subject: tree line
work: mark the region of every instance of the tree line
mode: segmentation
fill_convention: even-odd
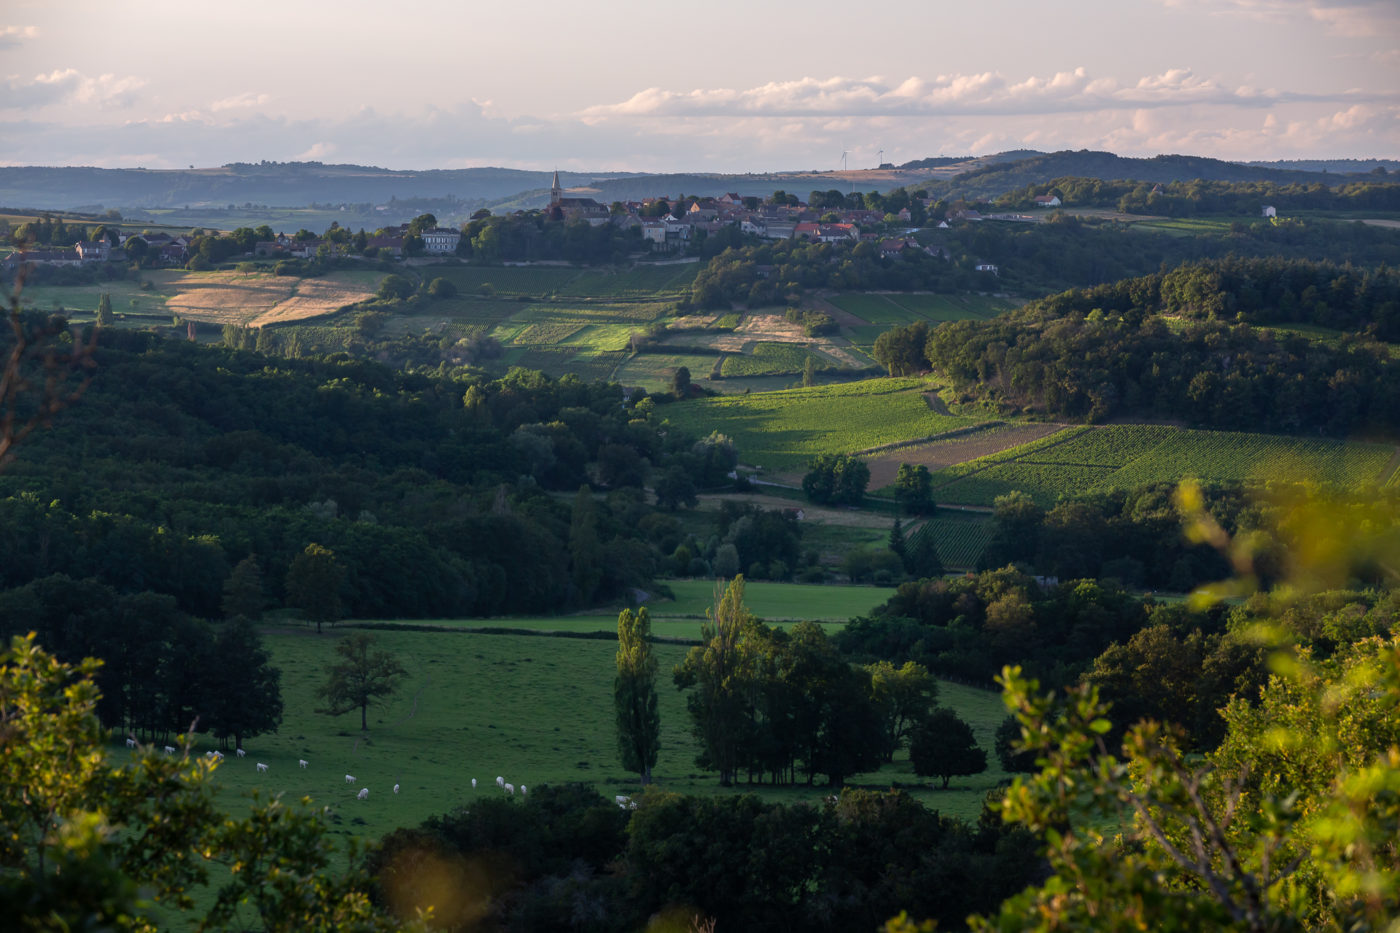
[[[1375,180],[1355,181],[1333,187],[1320,182],[1282,184],[1270,181],[1235,182],[1199,179],[1159,183],[1079,177],[1062,177],[999,196],[995,202],[998,207],[1022,210],[1035,208],[1035,197],[1054,194],[1067,206],[1109,208],[1132,214],[1162,214],[1174,217],[1187,217],[1203,214],[1233,214],[1257,217],[1264,206],[1273,206],[1279,210],[1392,211],[1400,209],[1400,184],[1384,180],[1390,176],[1380,175]]]
[[[95,377],[84,398],[48,431],[35,434],[0,481],[0,508],[7,520],[1,584],[12,588],[61,570],[132,593],[149,590],[173,596],[183,612],[217,617],[224,581],[236,564],[256,554],[270,602],[286,604],[287,569],[311,542],[331,550],[346,569],[343,604],[349,616],[420,616],[539,612],[615,598],[659,569],[658,541],[670,536],[643,488],[654,471],[688,480],[694,489],[725,482],[732,462],[712,458],[712,447],[662,427],[649,405],[624,404],[620,388],[519,370],[495,380],[479,373],[409,374],[345,357],[292,361],[98,328]],[[591,493],[571,503],[548,494],[585,486]]]
[[[1203,291],[1206,282],[1238,286],[1229,295],[1249,291],[1243,279],[1233,279],[1216,270],[1196,266],[1176,276],[1133,280],[1093,297],[1078,292],[1037,302],[991,320],[952,322],[931,330],[922,321],[878,337],[873,354],[894,375],[933,369],[947,376],[964,397],[995,402],[1012,408],[1093,421],[1122,416],[1177,419],[1214,428],[1288,431],[1309,430],[1338,436],[1370,431],[1393,432],[1400,424],[1400,372],[1387,346],[1360,335],[1329,343],[1210,319],[1179,324],[1166,322],[1157,307],[1194,308],[1207,317],[1211,306],[1240,305],[1242,301]],[[1393,275],[1353,275],[1357,288],[1338,287],[1338,302],[1346,307],[1348,293],[1366,295],[1393,287]],[[1391,327],[1393,301],[1375,300],[1370,311]],[[1286,269],[1283,264],[1260,264],[1261,280],[1268,269]],[[1259,308],[1258,299],[1243,299],[1244,306]],[[1357,309],[1370,298],[1349,300]],[[1363,281],[1378,287],[1360,290]]]

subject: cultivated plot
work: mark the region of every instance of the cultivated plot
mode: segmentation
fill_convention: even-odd
[[[1207,482],[1315,481],[1355,489],[1382,483],[1396,449],[1391,445],[1233,432],[1207,431],[1152,425],[1122,425],[1071,428],[1034,443],[944,469],[935,475],[934,497],[937,502],[990,505],[995,497],[1017,489],[1050,506],[1061,497],[1137,488],[1148,484],[1194,478]]]
[[[664,415],[679,427],[702,436],[715,429],[735,439],[742,462],[775,471],[801,470],[818,453],[849,453],[894,442],[932,436],[979,422],[976,418],[934,414],[922,394],[930,387],[920,378],[874,380],[740,396],[695,400],[667,407]]]

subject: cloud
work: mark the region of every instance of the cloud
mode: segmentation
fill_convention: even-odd
[[[22,26],[9,25],[0,27],[0,50],[17,47],[27,40],[37,37],[38,29],[33,26]]]
[[[101,107],[129,107],[135,102],[138,91],[146,84],[145,80],[134,76],[120,76],[105,74],[95,77],[86,76],[74,69],[68,68],[26,78],[12,76],[3,81],[7,93],[0,100],[0,109],[32,109],[64,103],[92,104]]]
[[[1398,92],[1317,94],[1245,87],[1230,88],[1181,67],[1127,82],[1112,78],[1094,78],[1083,67],[1043,77],[1033,76],[1014,81],[997,72],[906,79],[897,83],[876,76],[862,79],[805,77],[797,80],[770,83],[745,90],[714,88],[679,92],[653,87],[639,92],[619,103],[590,107],[578,114],[586,123],[616,118],[694,117],[897,116],[974,116],[1041,115],[1110,110],[1182,107],[1206,104],[1239,107],[1268,107],[1287,102],[1400,100]]]
[[[1361,39],[1400,34],[1400,7],[1392,0],[1159,0],[1168,7],[1202,9],[1212,13],[1239,16],[1260,21],[1287,22],[1306,18],[1322,24],[1327,32],[1340,37]]]
[[[270,96],[264,93],[255,95],[250,92],[245,92],[238,95],[213,102],[209,106],[210,112],[218,112],[226,110],[260,107],[268,103]]]

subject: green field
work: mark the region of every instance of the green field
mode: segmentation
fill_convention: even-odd
[[[791,343],[759,342],[748,352],[740,354],[729,354],[724,357],[721,373],[725,378],[761,375],[789,375],[802,373],[808,359],[812,359],[815,367],[821,369],[829,367],[832,363],[826,357],[812,352],[805,346]]]
[[[1166,233],[1177,237],[1195,236],[1204,234],[1217,235],[1228,233],[1234,222],[1248,222],[1258,218],[1234,217],[1194,217],[1192,218],[1169,218],[1137,221],[1132,223],[1128,229]]]
[[[433,277],[441,276],[451,281],[464,293],[475,294],[489,293],[538,297],[616,298],[620,299],[678,297],[691,283],[699,269],[698,263],[659,266],[639,265],[625,270],[607,271],[566,266],[510,266],[500,267],[454,266],[433,267],[424,273]]]
[[[887,601],[892,592],[887,588],[864,586],[818,586],[798,584],[745,581],[745,602],[758,617],[768,620],[803,620],[844,622],[855,616],[869,613],[873,608]],[[653,616],[658,618],[671,617],[704,618],[705,610],[715,604],[715,580],[670,580],[667,584],[675,594],[675,600],[650,604]]]
[[[742,462],[780,471],[801,469],[818,453],[850,453],[888,443],[934,435],[975,423],[978,419],[934,414],[922,394],[932,387],[920,378],[870,380],[766,393],[695,400],[666,407],[665,417],[682,429],[703,436],[716,429],[736,441]]]
[[[991,456],[941,470],[934,474],[934,500],[944,503],[990,505],[995,497],[1019,489],[1045,505],[1052,505],[1061,497],[1136,488],[1156,482],[1174,482],[1191,477],[1207,482],[1317,481],[1355,489],[1377,484],[1396,449],[1389,445],[1233,432],[1205,431],[1153,425],[1126,425],[1070,429],[1044,439]]]
[[[319,703],[315,695],[338,638],[349,626],[318,636],[309,628],[268,628],[264,639],[281,674],[286,714],[280,732],[247,740],[248,758],[229,757],[215,774],[226,793],[259,790],[329,806],[334,833],[371,839],[480,797],[500,793],[493,782],[498,774],[519,787],[579,780],[593,784],[604,794],[637,792],[636,778],[617,765],[612,689],[616,643],[610,640],[438,631],[378,630],[373,633],[409,670],[396,696],[370,712],[368,738],[361,737],[356,713],[337,719],[313,712]],[[693,765],[697,747],[689,732],[683,694],[671,687],[668,673],[686,652],[685,646],[657,643],[662,750],[654,775],[660,789],[690,793],[722,793],[717,778]],[[975,820],[983,795],[1003,777],[990,753],[992,734],[1004,713],[995,693],[944,683],[941,697],[971,722],[980,742],[988,751],[992,769],[942,792],[920,787],[912,793],[944,813]],[[850,779],[851,785],[884,788],[895,782],[921,784],[901,754],[893,765]],[[755,790],[768,799],[817,801],[829,791],[825,787],[738,786],[737,791]],[[200,736],[195,753],[213,746]],[[369,788],[368,800],[355,800],[356,791]],[[270,766],[264,775],[256,771],[258,761]],[[346,773],[358,778],[355,786],[345,783]],[[236,809],[236,796],[224,802]]]
[[[849,293],[831,297],[830,302],[839,308],[885,330],[893,326],[904,326],[920,320],[938,322],[989,318],[1013,307],[1011,302],[991,297],[974,295],[952,295],[917,293]]]

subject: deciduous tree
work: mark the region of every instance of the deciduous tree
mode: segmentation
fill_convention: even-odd
[[[916,727],[911,736],[910,759],[917,775],[939,777],[942,781],[942,788],[946,790],[952,777],[975,775],[987,769],[986,752],[978,746],[970,726],[950,708],[938,708],[933,711]]]
[[[316,623],[318,635],[322,630],[322,623],[338,620],[343,612],[340,592],[346,572],[332,551],[312,542],[294,559],[288,571],[286,582],[287,600],[290,605],[301,610],[307,618]]]
[[[390,696],[396,691],[399,681],[407,672],[390,652],[375,647],[376,639],[367,633],[355,633],[341,640],[335,649],[341,660],[327,668],[327,682],[320,688],[319,695],[326,700],[328,706],[317,711],[329,715],[340,715],[357,709],[361,710],[362,730],[367,732],[367,710],[369,705],[380,698]]]

